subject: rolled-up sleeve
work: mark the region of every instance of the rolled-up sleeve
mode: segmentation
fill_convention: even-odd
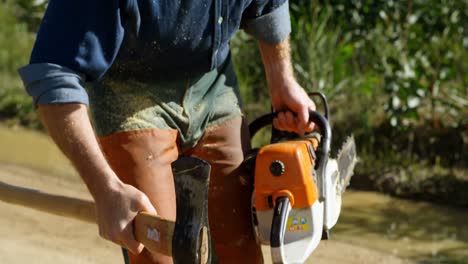
[[[98,80],[107,71],[115,59],[123,39],[123,30],[120,18],[120,7],[119,0],[98,1],[94,0],[67,1],[59,0],[50,0],[39,30],[31,56],[30,63],[18,70],[28,93],[33,97],[35,104],[62,103],[79,103],[88,104],[88,98],[83,82]]]
[[[256,39],[269,44],[276,44],[287,38],[291,32],[291,25],[289,11],[289,4],[287,0],[253,0],[250,4],[244,11],[242,22],[242,28]]]
[[[84,88],[84,76],[66,67],[55,64],[45,63],[39,63],[37,64],[31,64],[21,68],[18,71],[23,80],[24,85],[28,94],[32,96],[35,104],[68,103],[76,103],[89,104],[89,101],[87,93]]]

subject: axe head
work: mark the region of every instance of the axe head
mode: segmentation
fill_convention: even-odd
[[[211,263],[213,256],[208,220],[208,194],[210,167],[208,163],[200,159],[191,157],[181,157],[172,164],[175,185],[177,209],[176,222],[143,212],[137,215],[134,222],[134,227],[136,239],[145,245],[150,252],[157,252],[173,257],[174,263],[193,263],[202,264]]]
[[[200,159],[192,157],[181,157],[172,164],[176,191],[177,213],[172,245],[173,260],[175,264],[190,263],[198,263],[202,264],[211,263],[212,255],[212,251],[208,219],[208,191],[209,185],[210,165],[206,162]]]

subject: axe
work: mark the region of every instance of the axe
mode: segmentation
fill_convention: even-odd
[[[172,164],[176,193],[177,213],[175,222],[161,217],[143,212],[138,213],[134,221],[134,231],[136,239],[140,242],[151,252],[157,252],[173,257],[174,263],[191,263],[204,264],[211,263],[214,256],[212,248],[208,220],[208,189],[210,169],[210,165],[204,161],[193,157],[181,157]],[[40,191],[11,185],[0,182],[0,199],[5,202],[24,206],[61,216],[69,217],[95,223],[96,219],[95,212],[95,206],[92,201],[45,193]]]

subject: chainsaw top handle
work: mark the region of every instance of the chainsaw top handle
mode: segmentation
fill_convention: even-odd
[[[319,113],[315,111],[309,110],[309,122],[314,122],[316,126],[320,129],[321,138],[317,152],[316,168],[318,169],[319,179],[319,200],[324,202],[325,198],[326,187],[325,184],[325,167],[328,161],[328,156],[330,151],[331,137],[331,128],[328,121],[324,116]],[[249,124],[249,130],[251,138],[262,128],[268,125],[272,125],[273,119],[278,116],[278,112],[273,112],[259,117]],[[276,130],[273,127],[272,131]],[[296,135],[298,137],[300,136]]]
[[[324,116],[315,111],[309,110],[309,122],[314,122],[319,128],[323,138],[322,141],[322,145],[326,150],[325,154],[329,153],[331,139],[330,116],[329,108],[327,99],[325,95],[321,92],[309,92],[306,94],[310,97],[314,96],[319,98],[321,101],[324,109]],[[251,123],[249,125],[249,130],[251,138],[262,128],[273,123],[273,119],[277,117],[278,112],[274,112],[272,113],[263,115],[256,119]],[[272,136],[271,143],[274,143],[274,139],[273,135],[277,132],[281,132],[277,130],[273,127],[272,132]],[[295,138],[300,136],[294,133],[283,132],[291,135]]]
[[[309,110],[309,122],[313,122],[319,129],[322,136],[320,143],[320,150],[319,155],[320,153],[323,161],[323,157],[327,157],[330,150],[331,136],[331,128],[328,121],[324,116],[319,113],[315,111]],[[252,139],[260,129],[273,123],[273,119],[277,117],[278,112],[274,112],[272,113],[266,114],[259,117],[249,124],[249,131]]]

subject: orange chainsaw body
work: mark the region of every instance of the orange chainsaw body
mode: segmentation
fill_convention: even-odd
[[[318,198],[318,194],[317,185],[314,179],[315,154],[318,144],[318,140],[312,137],[310,138],[276,143],[265,146],[261,148],[257,155],[255,165],[255,193],[254,191],[255,206],[257,211],[270,210],[274,208],[277,197],[288,196],[292,208],[300,208],[311,207]]]

